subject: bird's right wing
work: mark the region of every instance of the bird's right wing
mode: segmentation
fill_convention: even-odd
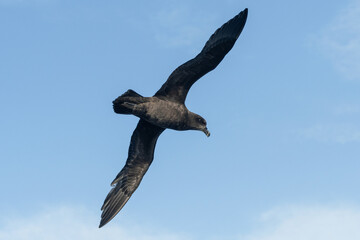
[[[154,125],[141,119],[132,135],[126,164],[110,185],[114,186],[108,194],[101,209],[102,211],[100,226],[101,227],[110,221],[123,207],[139,185],[144,175],[148,169],[153,159],[154,151],[157,139],[165,129]]]
[[[155,96],[161,98],[184,104],[188,91],[195,82],[207,73],[214,69],[231,49],[242,31],[246,22],[248,11],[249,10],[245,9],[218,29],[215,32],[209,39],[200,53],[194,58],[183,64],[173,71],[167,80],[156,93]]]

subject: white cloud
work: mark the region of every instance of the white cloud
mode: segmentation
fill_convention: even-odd
[[[237,239],[246,240],[330,240],[338,240],[342,239],[351,240],[356,240],[360,239],[360,209],[356,207],[321,207],[317,206],[307,207],[295,207],[277,208],[263,214],[258,222],[262,225],[251,233],[241,236]]]
[[[8,218],[3,220],[0,226],[0,239],[13,240],[62,240],[66,239],[87,240],[116,240],[120,239],[133,240],[187,240],[194,239],[187,235],[170,233],[162,229],[153,229],[136,226],[131,226],[123,224],[114,224],[108,225],[101,229],[97,228],[98,220],[98,216],[89,212],[83,208],[71,207],[59,207],[46,210],[35,215],[27,217]],[[258,220],[256,228],[249,233],[239,236],[235,236],[231,239],[252,240],[337,240],[341,239],[352,240],[356,240],[360,239],[360,209],[357,207],[325,206],[292,206],[275,208],[262,214]]]
[[[353,0],[351,4],[346,7],[323,32],[320,38],[320,43],[325,53],[332,61],[336,69],[343,74],[346,78],[354,80],[360,80],[360,30],[359,26],[360,20],[360,0]]]
[[[318,124],[311,127],[303,129],[299,131],[300,135],[309,138],[322,142],[332,142],[344,144],[354,142],[360,142],[360,129],[357,125],[351,124]]]
[[[9,240],[65,240],[69,239],[84,240],[116,240],[120,239],[133,240],[184,240],[191,239],[186,236],[169,233],[163,230],[146,229],[135,226],[127,226],[116,224],[108,225],[100,229],[98,227],[99,217],[83,209],[72,207],[61,207],[59,208],[49,209],[34,216],[19,218],[8,219],[4,220],[0,227],[0,239]]]

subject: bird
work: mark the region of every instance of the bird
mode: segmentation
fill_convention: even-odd
[[[232,48],[244,28],[247,19],[248,9],[246,8],[220,27],[212,34],[199,54],[192,59],[181,65],[172,72],[165,83],[161,87],[152,97],[144,97],[130,89],[113,101],[113,108],[115,113],[122,114],[130,114],[134,115],[140,119],[132,135],[128,152],[128,157],[125,165],[115,178],[111,184],[112,188],[105,199],[101,209],[102,211],[99,229],[113,219],[124,206],[138,187],[154,158],[154,151],[157,140],[161,133],[166,129],[170,129],[182,131],[187,130],[196,130],[204,132],[206,136],[210,136],[206,120],[199,115],[188,110],[184,103],[189,90],[195,82],[207,73],[215,69],[225,56]]]

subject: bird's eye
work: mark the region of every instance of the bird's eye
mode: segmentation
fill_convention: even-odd
[[[201,118],[198,118],[197,121],[202,124],[206,124],[205,120]]]

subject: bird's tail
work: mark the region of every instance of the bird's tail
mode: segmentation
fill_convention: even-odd
[[[141,96],[141,95],[130,89],[128,91],[123,94],[113,101],[113,108],[116,113],[121,114],[131,114],[133,113],[133,109],[137,104],[142,103],[145,101],[145,98]]]

